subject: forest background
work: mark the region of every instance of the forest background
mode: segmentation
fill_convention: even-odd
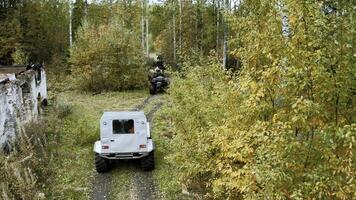
[[[5,65],[44,62],[53,80],[62,80],[62,85],[54,85],[52,90],[68,87],[90,92],[119,91],[145,88],[148,68],[152,66],[152,60],[148,59],[151,51],[160,53],[176,73],[169,94],[172,107],[169,113],[173,129],[171,154],[166,156],[175,166],[179,182],[191,191],[210,199],[267,199],[352,199],[355,195],[355,131],[356,45],[356,2],[346,0],[302,0],[197,0],[193,1],[167,0],[160,4],[132,0],[87,2],[82,0],[72,2],[57,0],[0,0],[0,64]]]

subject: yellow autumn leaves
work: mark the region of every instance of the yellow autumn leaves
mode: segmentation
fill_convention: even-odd
[[[232,51],[243,63],[242,69],[234,75],[223,71],[218,61],[206,59],[197,65],[187,67],[182,75],[175,79],[170,92],[173,103],[172,116],[175,131],[173,155],[169,157],[178,167],[181,180],[191,192],[197,193],[205,199],[352,199],[355,195],[355,153],[355,139],[356,133],[354,97],[355,85],[355,61],[353,57],[353,50],[346,45],[356,46],[354,32],[356,25],[353,19],[355,14],[349,1],[327,2],[318,2],[289,0],[283,1],[284,7],[276,6],[279,1],[262,1],[248,0],[242,2],[238,11],[230,20],[230,27],[233,33],[230,40]],[[281,11],[288,14],[290,34],[287,38],[282,34]],[[329,14],[323,11],[329,7],[335,7],[337,14]]]

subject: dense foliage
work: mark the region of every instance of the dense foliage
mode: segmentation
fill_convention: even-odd
[[[223,37],[223,26],[224,0],[213,0],[207,1],[199,0],[195,1],[173,0],[169,0],[160,5],[155,5],[151,7],[150,23],[152,26],[152,37],[155,50],[161,53],[167,61],[168,63],[173,64],[183,61],[186,56],[194,53],[207,56],[211,50],[216,50],[220,59],[222,57]]]
[[[29,62],[50,62],[54,55],[61,56],[65,54],[68,46],[67,38],[68,38],[67,30],[68,24],[68,19],[66,14],[67,10],[67,4],[60,1],[54,0],[45,1],[41,0],[19,1],[18,0],[12,1],[1,0],[0,5],[0,64],[10,65],[14,63],[17,64],[23,64]],[[24,59],[17,59],[19,52],[24,55]],[[16,63],[16,61],[20,61],[22,63]]]
[[[140,45],[140,41],[134,31],[129,29],[122,25],[120,21],[113,20],[109,23],[96,26],[91,25],[87,23],[83,25],[83,27],[79,29],[76,42],[71,50],[71,56],[70,60],[72,67],[74,77],[77,83],[77,86],[84,90],[91,91],[120,90],[143,88],[147,83],[147,70],[144,66],[144,58],[142,49]]]
[[[169,97],[171,101],[155,122],[155,129],[160,132],[157,151],[158,166],[154,175],[159,177],[161,189],[178,196],[182,184],[184,192],[205,199],[355,199],[355,162],[356,110],[354,105],[356,89],[356,6],[355,1],[343,0],[242,0],[238,1],[224,0],[167,0],[160,4],[147,4],[148,0],[96,1],[77,0],[69,7],[69,2],[58,0],[0,0],[0,64],[22,64],[28,62],[48,62],[58,69],[63,69],[66,82],[69,76],[80,90],[96,92],[144,88],[147,83],[145,59],[150,56],[148,49],[153,53],[162,53],[167,64],[182,64],[181,70],[172,81]],[[67,195],[74,199],[80,196],[89,196],[89,192],[72,191],[81,182],[87,187],[92,171],[88,156],[97,133],[91,122],[98,118],[82,119],[82,110],[76,112],[78,116],[71,115],[71,108],[63,107],[56,118],[66,118],[60,123],[52,123],[62,127],[64,147],[58,152],[63,157],[49,165],[45,161],[50,159],[44,150],[47,133],[33,132],[34,142],[25,133],[16,144],[20,148],[8,156],[0,156],[0,175],[2,195],[11,198],[33,199],[42,197],[49,177],[54,177],[60,188],[52,193],[54,198],[72,190]],[[99,99],[101,107],[91,106],[85,115],[100,115],[104,107],[125,109],[127,93],[119,101],[108,93]],[[236,69],[228,72],[221,62],[229,56],[235,61]],[[87,107],[93,99],[85,99],[85,93],[71,98],[81,98],[80,108]],[[51,169],[54,165],[58,172],[53,175]],[[170,170],[179,172],[169,177]],[[66,157],[68,149],[72,149],[70,157]],[[73,164],[80,154],[79,164]],[[70,48],[70,34],[74,42]],[[162,160],[169,151],[168,160]],[[115,102],[125,103],[114,107]]]
[[[355,140],[356,132],[354,99],[355,87],[355,57],[354,52],[356,27],[354,5],[348,1],[329,2],[295,1],[265,1],[245,0],[240,6],[238,12],[231,16],[230,25],[237,35],[230,41],[236,56],[241,58],[243,67],[239,73],[234,75],[223,71],[216,60],[202,62],[199,66],[188,67],[183,74],[175,80],[171,92],[173,103],[172,117],[175,131],[174,141],[175,147],[171,159],[179,169],[181,180],[190,191],[198,193],[206,198],[224,199],[352,199],[355,195]],[[282,16],[288,16],[288,34],[282,34]]]
[[[48,146],[49,130],[43,122],[35,123],[33,122],[28,124],[16,142],[13,143],[15,150],[8,155],[0,154],[0,174],[1,186],[0,190],[2,199],[45,199],[45,190],[46,186],[42,183],[47,183],[49,175],[52,175],[52,170],[48,167],[51,158],[47,150]]]

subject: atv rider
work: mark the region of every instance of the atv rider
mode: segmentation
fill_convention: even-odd
[[[169,81],[169,80],[164,71],[166,69],[164,65],[164,62],[161,56],[158,56],[154,66],[155,68],[154,70],[150,70],[151,73],[149,75],[149,80],[151,84],[150,87],[150,94],[155,94],[158,92],[163,92],[167,87],[168,89]]]
[[[159,55],[158,54],[157,59],[155,66],[156,68],[160,68],[159,69],[164,71],[165,69],[164,63],[163,59],[161,55]]]
[[[157,55],[157,60],[154,67],[156,68],[153,71],[153,77],[149,77],[151,78],[156,77],[160,75],[164,75],[164,70],[167,68],[165,68],[163,59],[161,55],[159,55],[158,57]]]

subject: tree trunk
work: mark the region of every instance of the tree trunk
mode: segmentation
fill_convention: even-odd
[[[73,43],[72,27],[72,0],[69,0],[69,46],[72,47]]]
[[[172,21],[173,25],[173,60],[175,64],[176,61],[176,27],[175,20],[176,22],[175,15],[175,0],[172,1],[173,11],[173,23]]]
[[[181,53],[182,50],[182,0],[179,0],[179,47]]]
[[[144,52],[145,46],[145,23],[144,8],[144,1],[146,0],[141,0],[141,7],[142,11],[141,16],[141,41],[142,49]]]
[[[198,3],[197,17],[198,17],[197,21],[198,29],[198,47],[200,51],[201,54],[203,54],[203,26],[204,28],[203,19],[203,14],[204,2],[203,0],[199,0]]]
[[[148,8],[148,4],[149,0],[147,0],[146,3],[146,55],[148,59],[149,49],[150,51],[148,43],[149,42],[148,39],[149,41],[148,34],[148,12],[149,12]]]
[[[109,4],[110,16],[110,20],[112,18],[113,14],[112,3],[113,5],[113,0],[109,0]]]
[[[219,35],[220,31],[220,0],[217,0],[217,9],[215,10],[217,10],[216,14],[217,12],[216,17],[216,49],[218,57],[219,57],[219,50],[220,52],[219,42],[220,38],[219,37],[220,33]]]
[[[195,18],[196,16],[195,25],[195,36],[196,48],[199,49],[199,41],[198,43],[199,37],[199,30],[198,25],[199,27],[198,23],[199,25],[199,13],[198,15],[199,9],[199,0],[197,0],[196,5],[196,14]]]
[[[87,19],[88,11],[88,1],[86,0],[84,2],[84,19]]]
[[[226,21],[224,18],[224,26],[223,43],[223,68],[226,69],[227,69],[228,61],[228,46],[227,42],[228,34],[228,26]],[[229,0],[225,0],[224,5],[224,13],[226,13],[228,12],[230,7]]]

